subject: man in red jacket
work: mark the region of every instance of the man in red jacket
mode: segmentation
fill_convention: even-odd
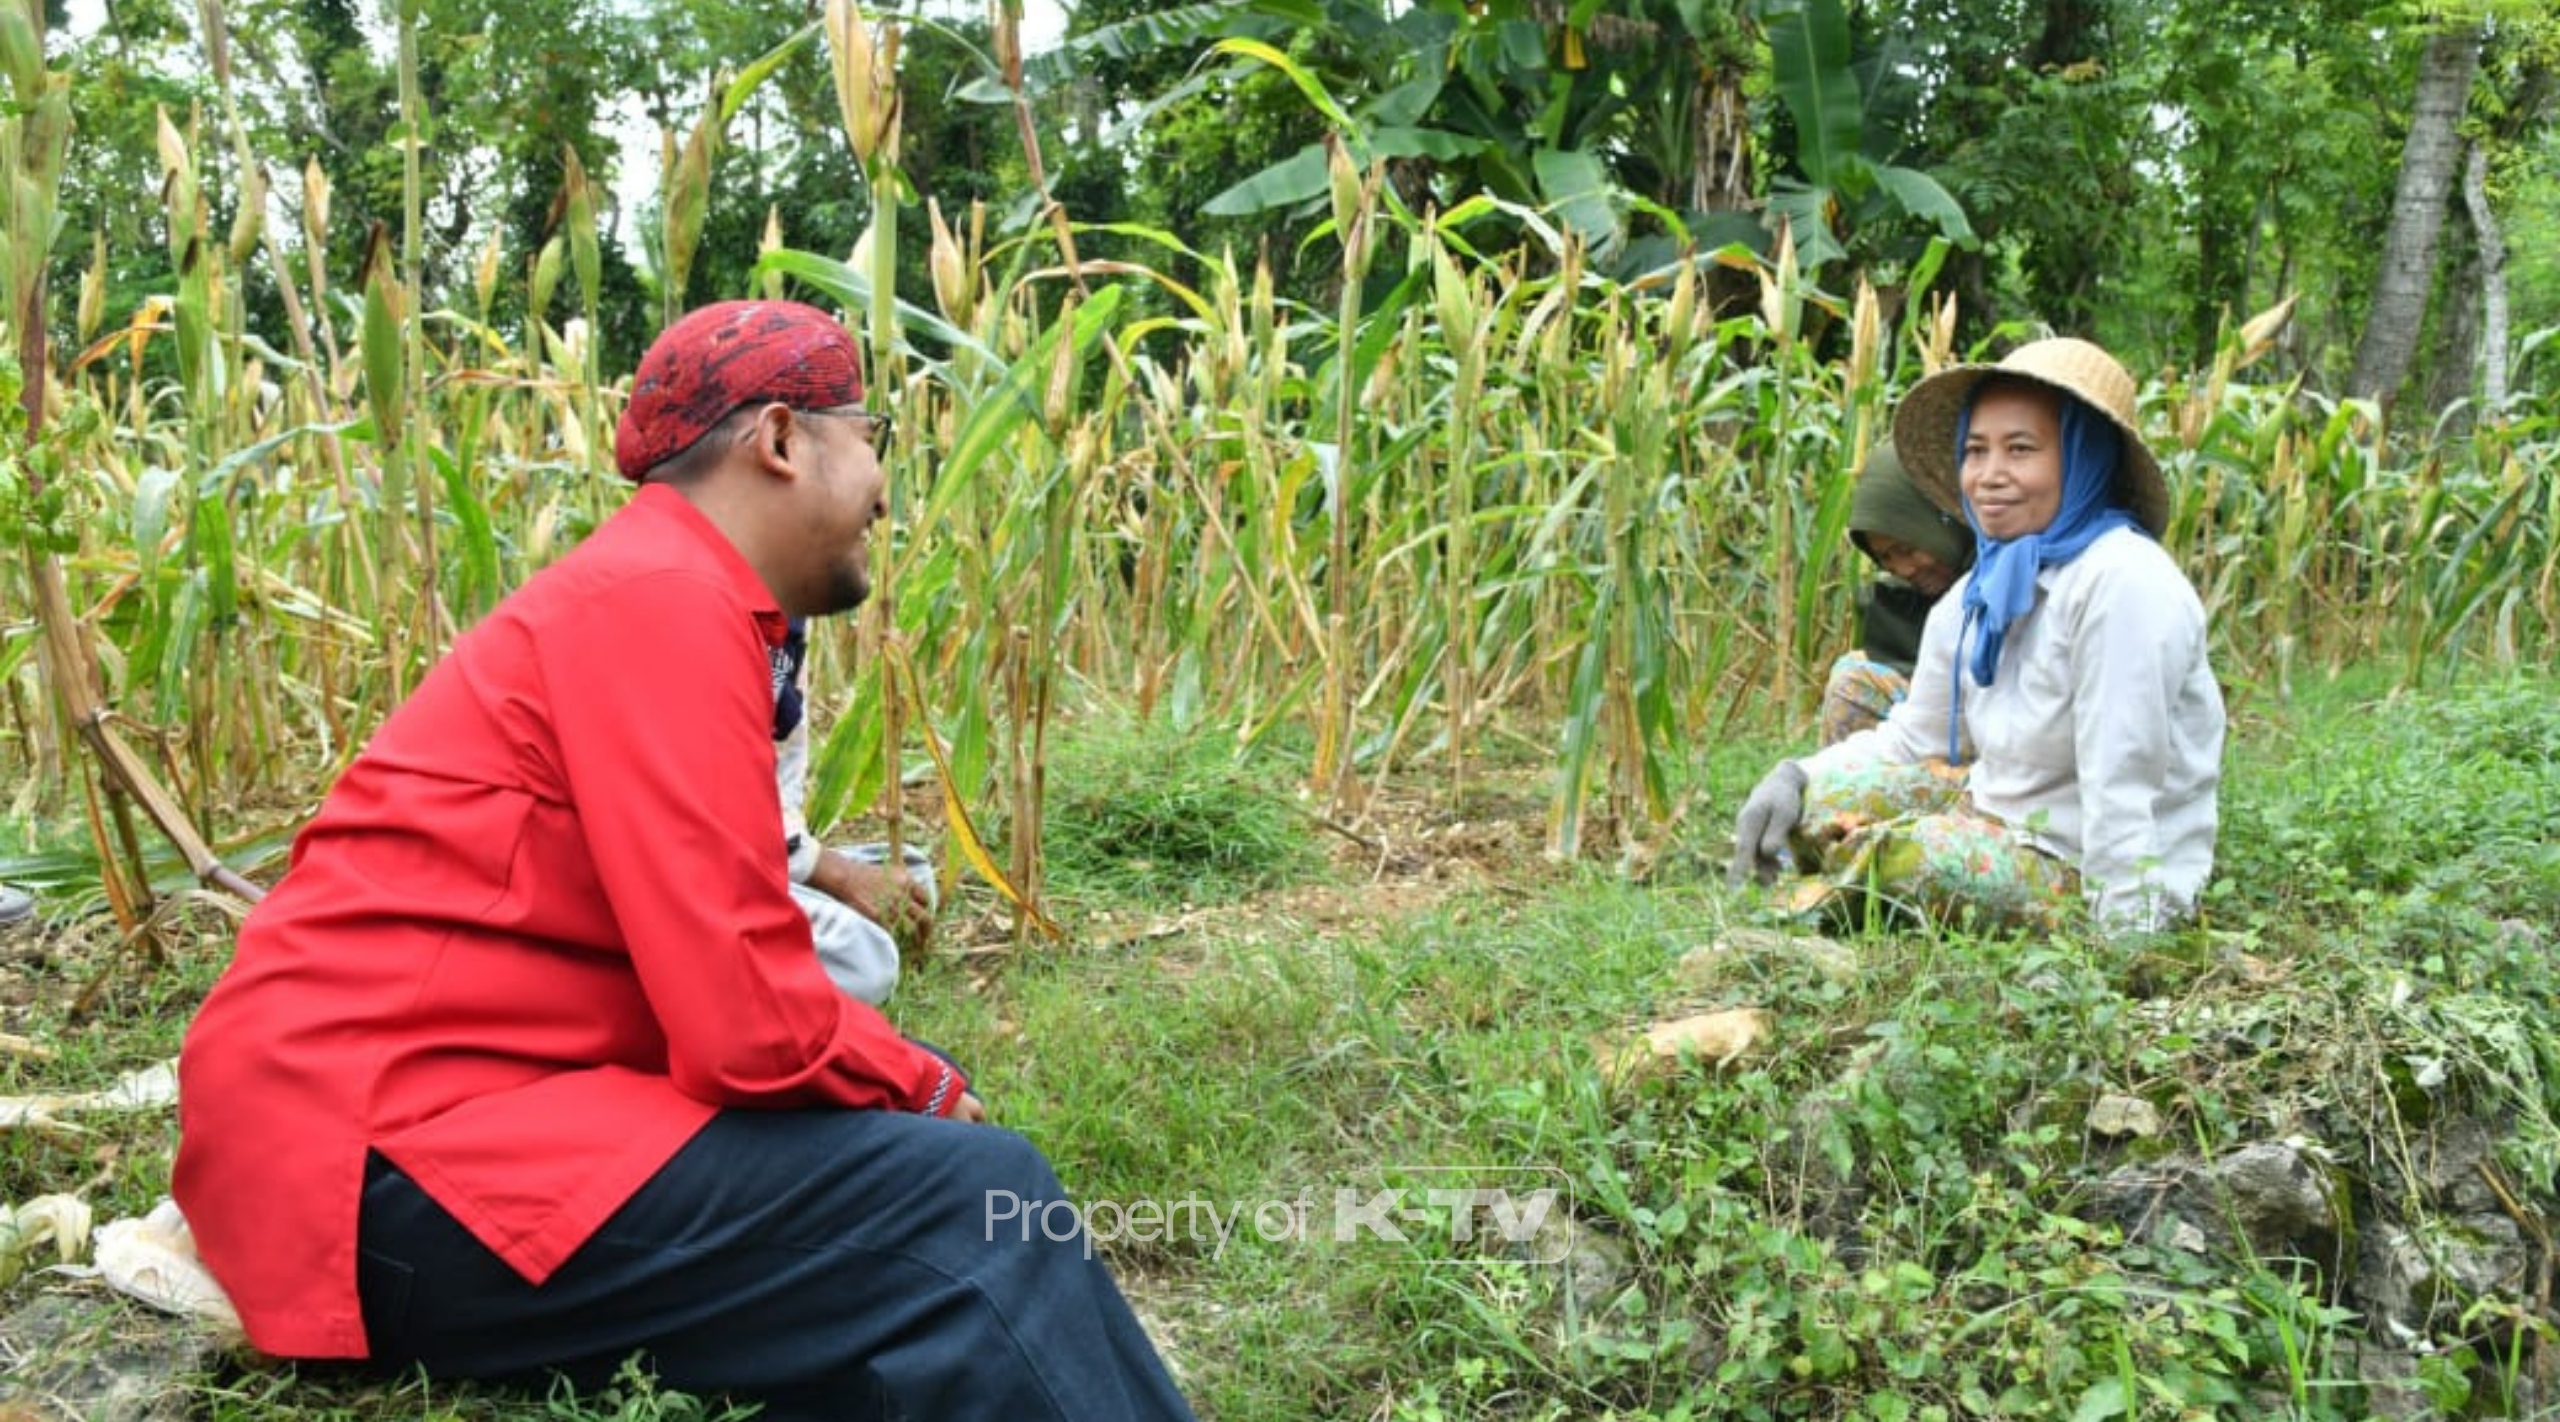
[[[207,1260],[261,1350],[299,1358],[363,1358],[459,1378],[604,1380],[639,1351],[669,1386],[763,1401],[768,1418],[1186,1418],[1191,1415],[1087,1240],[991,1229],[987,1201],[1065,1196],[1035,1147],[991,1125],[957,1070],[830,983],[788,889],[775,786],[770,655],[790,618],[848,611],[869,593],[865,535],[883,510],[882,417],[865,409],[857,351],[838,321],[792,302],[729,302],[699,310],[665,330],[641,363],[616,440],[617,465],[641,486],[628,505],[464,636],[334,786],[188,1033],[174,1190]]]

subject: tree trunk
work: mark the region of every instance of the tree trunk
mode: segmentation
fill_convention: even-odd
[[[2401,162],[2392,214],[2364,334],[2358,345],[2347,393],[2390,404],[2406,377],[2416,349],[2433,285],[2437,241],[2461,156],[2462,141],[2457,131],[2479,61],[2482,31],[2477,26],[2442,30],[2430,37],[2421,62],[2410,126]]]
[[[2418,408],[2436,420],[2439,427],[2469,430],[2477,423],[2477,409],[2471,404],[2480,338],[2480,306],[2473,296],[2481,272],[2479,250],[2466,212],[2454,208],[2438,244],[2439,285],[2447,292],[2444,300],[2432,304],[2432,344],[2420,342],[2425,353],[2414,360],[2412,374],[2404,386],[2403,400],[2419,401]],[[2447,425],[2446,412],[2463,407],[2459,424]]]
[[[1694,105],[1689,205],[1698,211],[1741,211],[1749,204],[1755,179],[1751,160],[1752,132],[1741,75],[1729,71],[1703,76]]]
[[[2040,72],[2049,67],[2061,68],[2099,58],[2103,47],[2102,29],[2106,7],[2097,0],[2044,0],[2041,30],[2027,57],[2030,67]]]
[[[2196,369],[2212,368],[2223,326],[2226,321],[2246,319],[2246,257],[2254,212],[2244,213],[2205,203],[2196,217],[2197,274],[2189,299],[2189,348],[2191,361]],[[2210,164],[2228,160],[2221,143],[2208,144]],[[2420,305],[2423,312],[2425,293],[2421,290]]]
[[[2480,337],[2481,401],[2485,413],[2494,420],[2508,396],[2507,348],[2509,333],[2509,310],[2505,271],[2506,248],[2486,191],[2486,157],[2482,144],[2471,144],[2463,188],[2467,208],[2477,240],[2477,263],[2482,291]]]

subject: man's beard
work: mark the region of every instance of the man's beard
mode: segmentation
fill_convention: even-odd
[[[837,568],[829,579],[825,604],[817,615],[828,615],[853,611],[867,601],[871,588],[867,570],[843,564]]]

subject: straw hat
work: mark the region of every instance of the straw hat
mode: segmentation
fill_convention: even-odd
[[[1955,446],[1957,421],[1983,380],[1995,374],[2023,378],[2070,393],[2115,424],[2124,434],[2122,457],[2116,476],[2117,493],[2143,527],[2157,537],[2167,529],[2170,501],[2166,482],[2137,425],[2135,382],[2126,368],[2096,344],[2074,338],[2051,338],[2023,344],[1996,363],[1954,366],[1925,378],[1904,397],[1893,418],[1894,443],[1914,483],[1945,509],[1961,514],[1963,505]]]

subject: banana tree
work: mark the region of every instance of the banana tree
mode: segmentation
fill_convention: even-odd
[[[1569,230],[1605,269],[1629,248],[1644,218],[1709,246],[1742,237],[1764,246],[1739,184],[1752,171],[1741,99],[1750,25],[1735,0],[1645,0],[1612,6],[1600,0],[1425,0],[1395,7],[1378,0],[1232,0],[1157,11],[1095,30],[1024,69],[1032,89],[1065,84],[1106,60],[1255,39],[1281,51],[1343,103],[1327,123],[1362,163],[1385,162],[1410,198],[1429,186],[1445,206],[1482,192]],[[1325,140],[1319,138],[1251,172],[1202,204],[1208,217],[1242,217],[1280,210],[1315,216],[1327,195]],[[1253,75],[1253,61],[1198,66],[1142,107],[1150,113]],[[1710,209],[1721,210],[1724,229],[1702,234]]]
[[[1793,124],[1795,147],[1791,168],[1773,177],[1766,210],[1772,225],[1783,222],[1793,235],[1802,263],[1810,270],[1847,257],[1847,243],[1886,222],[1908,217],[1933,225],[1938,236],[1968,248],[1977,240],[1964,211],[1947,189],[1926,172],[1884,161],[1891,139],[1867,125],[1867,103],[1852,62],[1851,28],[1842,0],[1790,0],[1769,10],[1765,20],[1774,84]]]

